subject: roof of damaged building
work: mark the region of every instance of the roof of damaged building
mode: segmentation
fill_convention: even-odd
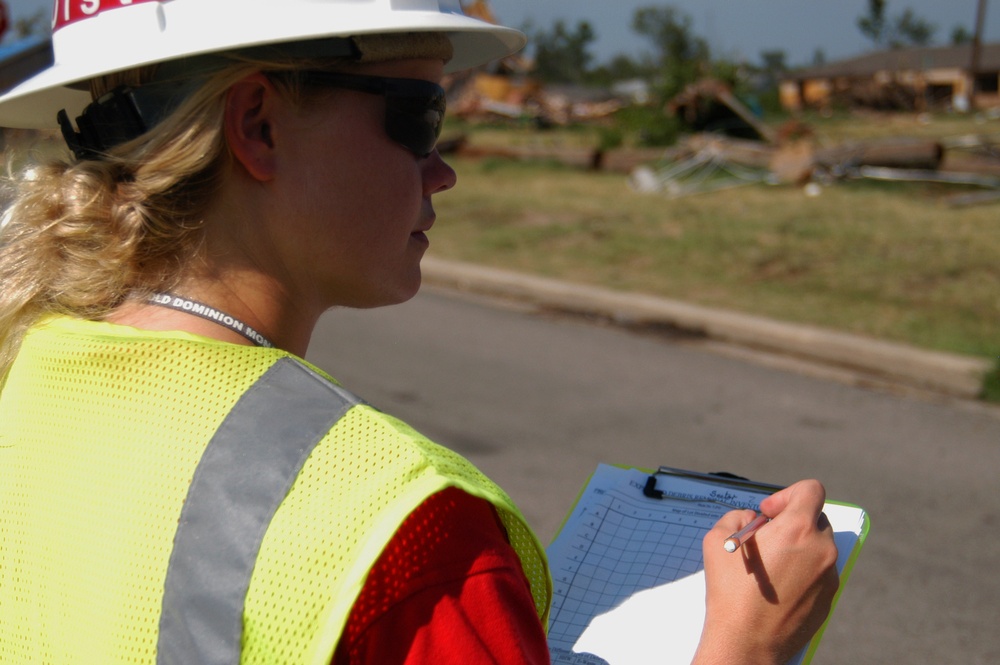
[[[964,44],[956,46],[903,48],[871,52],[856,57],[793,71],[786,74],[785,79],[799,80],[823,78],[870,76],[880,71],[924,71],[932,69],[949,68],[969,69],[972,62],[972,44]],[[980,70],[1000,70],[1000,43],[983,44],[980,52],[979,65]]]

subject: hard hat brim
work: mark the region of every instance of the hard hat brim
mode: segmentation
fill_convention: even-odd
[[[520,31],[488,23],[456,13],[433,11],[383,11],[373,20],[371,14],[345,15],[342,3],[301,2],[287,3],[279,16],[267,16],[255,21],[252,15],[242,17],[238,30],[224,30],[205,11],[215,3],[144,3],[120,8],[89,18],[86,22],[101,21],[103,34],[116,35],[115,44],[98,45],[80,43],[94,35],[93,25],[72,24],[63,27],[55,40],[55,63],[0,97],[0,126],[44,129],[57,127],[56,114],[63,108],[73,118],[91,101],[87,82],[94,77],[126,69],[199,55],[229,51],[248,47],[363,34],[405,32],[441,32],[450,38],[454,49],[453,58],[446,65],[447,72],[470,69],[507,56],[521,49],[527,40]],[[88,53],[87,58],[60,57],[64,53]],[[147,29],[135,29],[137,23]]]

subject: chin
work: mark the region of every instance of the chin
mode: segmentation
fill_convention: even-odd
[[[379,288],[374,289],[365,297],[359,298],[355,303],[347,303],[347,306],[362,309],[369,309],[399,304],[409,301],[418,293],[421,285],[421,274],[418,266],[414,275],[391,284],[384,284]]]

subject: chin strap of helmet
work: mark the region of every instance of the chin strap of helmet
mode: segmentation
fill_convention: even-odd
[[[140,135],[146,131],[147,125],[135,102],[132,89],[123,85],[89,104],[75,121],[79,130],[75,130],[65,110],[60,110],[57,117],[65,141],[78,160],[98,159],[110,148]]]
[[[113,147],[139,137],[165,117],[184,99],[192,86],[191,82],[170,84],[160,83],[138,87],[120,86],[102,96],[87,106],[76,120],[76,129],[65,110],[58,111],[57,117],[64,139],[79,160],[100,159]]]

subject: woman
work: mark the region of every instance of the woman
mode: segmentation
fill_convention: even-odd
[[[510,53],[524,43],[519,33],[462,17],[438,1],[259,0],[253,22],[233,20],[248,4],[229,0],[58,1],[56,8],[56,64],[0,99],[0,125],[58,121],[75,157],[29,171],[0,238],[0,373],[0,642],[2,662],[547,663],[544,629],[551,587],[541,547],[508,497],[467,462],[357,399],[302,359],[318,317],[333,306],[374,307],[408,300],[420,286],[420,263],[434,219],[433,196],[454,187],[455,175],[434,149],[444,110],[440,80],[446,68],[470,66]],[[825,617],[837,585],[830,527],[819,524],[823,487],[804,481],[773,497],[763,508],[775,520],[757,538],[759,558],[720,557],[721,541],[749,520],[746,511],[730,513],[706,539],[708,611],[698,662],[783,662],[805,643]],[[92,45],[122,37],[118,48],[94,49]],[[79,90],[85,82],[93,95],[81,102]]]

